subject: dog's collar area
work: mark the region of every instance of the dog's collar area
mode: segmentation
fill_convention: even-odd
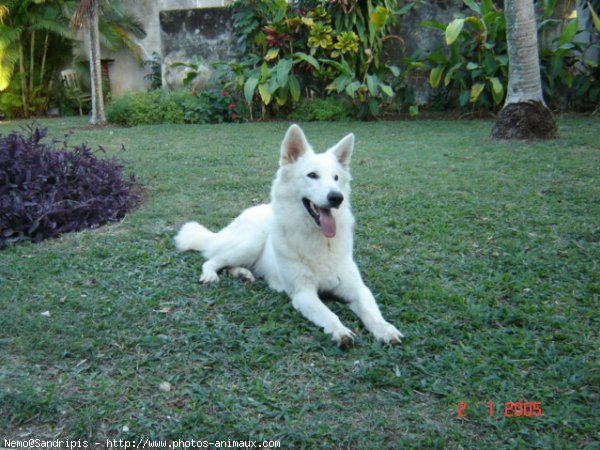
[[[303,198],[302,201],[306,210],[313,219],[325,237],[330,238],[334,237],[336,233],[336,223],[330,208],[320,208],[307,198]]]

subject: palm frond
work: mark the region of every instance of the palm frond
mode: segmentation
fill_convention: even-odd
[[[50,19],[38,19],[35,24],[31,26],[30,30],[34,31],[47,31],[62,37],[67,38],[73,39],[73,31],[69,28],[54,20]]]
[[[73,31],[69,26],[65,19],[72,16],[63,15],[63,5],[71,2],[65,2],[61,5],[47,2],[35,8],[36,9],[31,13],[35,15],[31,25],[31,30],[36,30],[46,31],[62,37],[73,38]]]
[[[18,42],[23,31],[23,27],[11,27],[1,24],[0,25],[0,50],[7,48],[13,44]]]
[[[140,39],[145,38],[147,34],[144,28],[142,21],[135,15],[127,11],[113,3],[109,3],[106,8],[103,15],[106,22],[110,23],[111,25],[115,25],[121,28],[126,32]]]
[[[99,30],[100,32],[99,37],[101,46],[110,51],[117,51],[122,44],[120,38],[119,34],[116,33],[114,27],[109,23],[104,20],[101,20],[99,26]]]
[[[120,35],[121,42],[123,46],[129,50],[139,64],[143,63],[142,54],[142,49],[140,45],[136,40],[135,35],[132,39],[131,35],[119,27],[115,32]]]
[[[81,2],[75,11],[71,19],[70,26],[75,29],[82,28],[84,21],[92,15],[96,4],[100,0],[81,0]]]
[[[4,47],[0,46],[0,91],[4,90],[9,86],[14,70],[14,68],[19,57],[18,52],[15,47]]]
[[[6,5],[2,4],[0,6],[0,24],[2,24],[5,16],[7,16],[9,12],[9,8]]]

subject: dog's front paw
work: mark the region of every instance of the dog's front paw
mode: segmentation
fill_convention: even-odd
[[[215,283],[219,281],[219,277],[217,273],[218,272],[204,270],[199,280],[199,282],[203,284],[210,283]]]
[[[378,341],[392,345],[396,344],[400,344],[402,339],[404,336],[396,327],[386,321],[379,323],[372,328],[371,331]]]
[[[343,328],[333,333],[332,332],[333,340],[340,349],[344,350],[348,348],[354,344],[356,336],[352,331],[345,327]]]
[[[214,262],[215,261],[209,259],[209,260],[205,261],[202,267],[202,274],[199,280],[199,282],[204,284],[209,283],[215,283],[219,281],[219,277],[217,271],[219,269],[219,265]]]

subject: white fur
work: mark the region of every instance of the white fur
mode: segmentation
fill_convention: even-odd
[[[349,204],[350,182],[349,164],[354,144],[354,135],[350,134],[324,153],[315,154],[298,125],[292,125],[288,130],[282,143],[280,154],[280,166],[271,189],[271,203],[249,208],[218,233],[214,233],[195,222],[186,223],[175,238],[176,248],[181,251],[197,250],[207,259],[202,268],[201,283],[215,282],[219,280],[218,272],[225,267],[234,275],[253,281],[255,276],[264,278],[273,289],[286,292],[291,298],[293,306],[307,318],[330,334],[339,346],[346,346],[354,340],[354,333],[342,324],[338,317],[320,300],[318,293],[326,292],[347,301],[350,307],[360,318],[366,327],[378,340],[388,343],[399,343],[403,335],[383,318],[371,292],[364,284],[353,258],[353,229],[354,221]],[[335,221],[335,236],[326,238],[326,227],[320,228],[304,206],[302,198],[308,199],[317,207],[329,210]],[[332,199],[341,195],[343,199],[339,205],[331,204]],[[323,210],[319,210],[322,223],[327,222]]]

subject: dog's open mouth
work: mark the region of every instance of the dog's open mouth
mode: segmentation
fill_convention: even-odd
[[[328,238],[333,238],[336,234],[336,224],[335,219],[332,214],[330,208],[321,208],[317,206],[312,202],[306,198],[302,199],[304,205],[306,209],[317,225],[320,229],[324,236]]]

